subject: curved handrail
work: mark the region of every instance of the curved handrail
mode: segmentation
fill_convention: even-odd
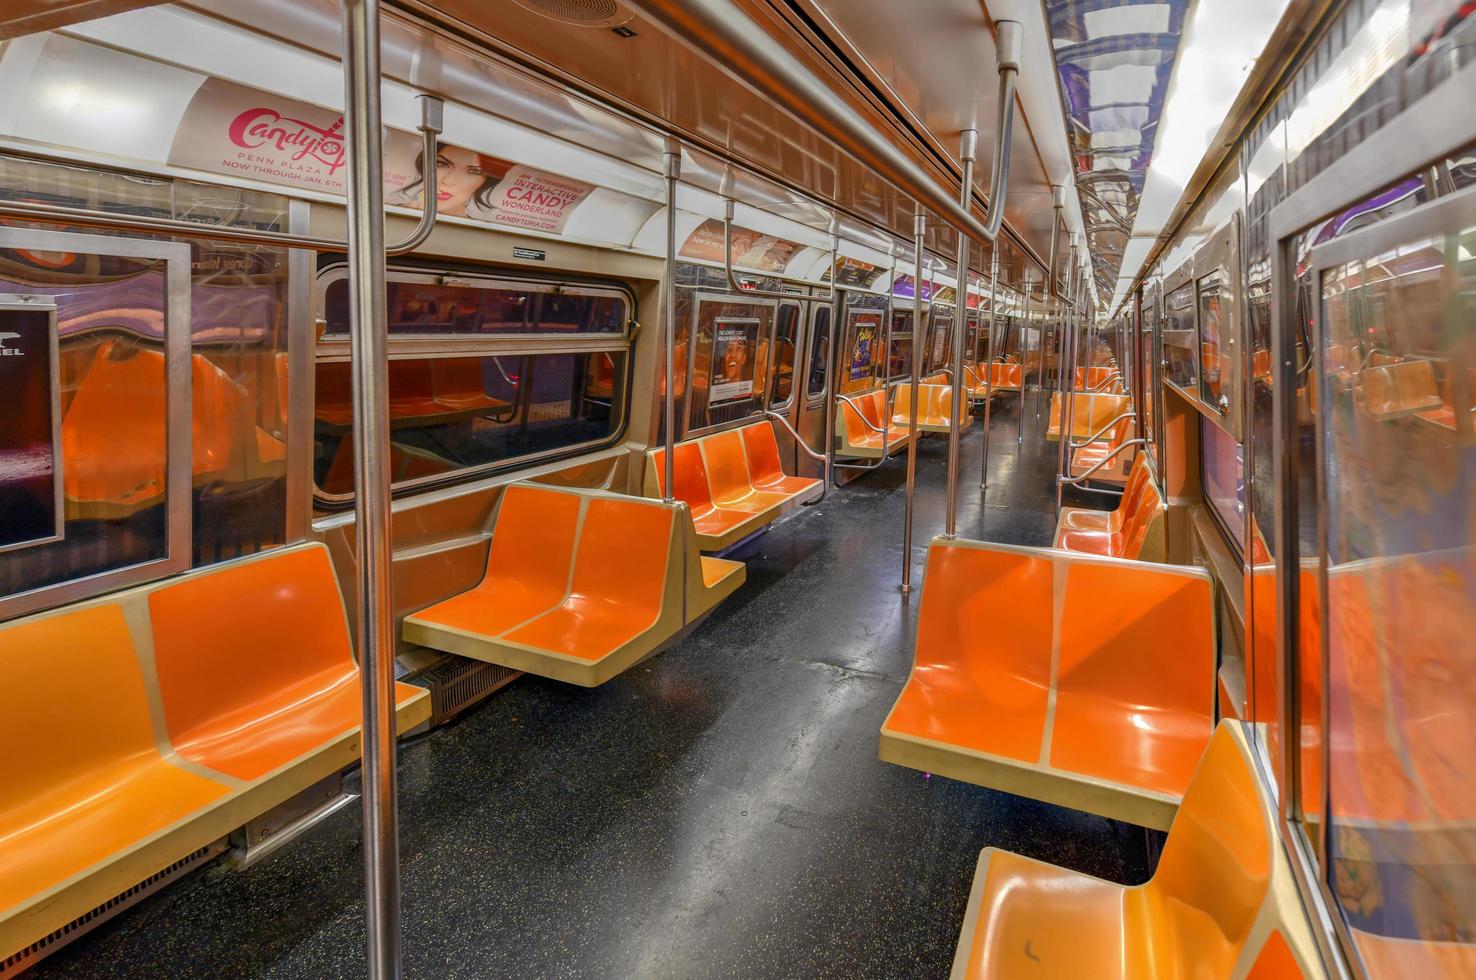
[[[864,413],[854,400],[850,396],[838,392],[836,395],[837,400],[842,401],[851,406],[862,422],[865,425],[873,432],[883,435],[885,440],[887,431],[874,425],[867,419]]]
[[[1086,393],[1098,393],[1102,391],[1114,381],[1121,381],[1122,376],[1120,370],[1113,370],[1097,386],[1088,385],[1086,389]]]
[[[811,458],[824,463],[826,456],[809,448],[803,437],[793,426],[785,416],[770,410],[766,410],[763,415],[782,424],[785,428],[794,438],[798,446]]]
[[[1068,444],[1070,449],[1081,449],[1101,438],[1115,425],[1125,419],[1131,418],[1136,419],[1135,411],[1129,410],[1124,412],[1107,423],[1099,430],[1080,443],[1070,440],[1068,435]]]
[[[1147,445],[1147,439],[1139,438],[1125,442],[1110,452],[1102,459],[1078,476],[1069,478],[1057,475],[1058,484],[1064,484],[1076,485],[1090,478],[1091,475],[1101,468],[1127,448],[1138,445]]]

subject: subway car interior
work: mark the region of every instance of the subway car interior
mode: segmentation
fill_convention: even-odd
[[[977,978],[1476,979],[1476,4],[1455,0],[6,0],[0,22],[0,977]]]

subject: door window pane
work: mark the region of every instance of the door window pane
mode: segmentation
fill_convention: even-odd
[[[1164,302],[1164,319],[1161,337],[1166,381],[1188,392],[1195,393],[1198,377],[1197,355],[1199,343],[1194,321],[1195,307],[1194,283],[1187,283],[1166,296]]]

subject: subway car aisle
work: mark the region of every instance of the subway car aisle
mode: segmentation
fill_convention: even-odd
[[[526,676],[450,726],[401,748],[400,760],[406,968],[408,976],[641,978],[938,977],[947,973],[979,848],[995,845],[1126,883],[1148,876],[1144,830],[883,763],[877,759],[877,730],[908,673],[915,606],[898,595],[903,462],[899,458],[740,548],[749,582],[686,641],[601,688],[588,690]],[[362,975],[363,908],[357,807],[348,807],[266,862],[240,872],[212,865],[38,965],[36,978],[135,975],[143,962],[158,976],[348,977]],[[982,537],[1024,544],[1048,544],[1054,498],[1048,491],[1054,458],[1029,434],[1018,456],[1014,405],[1003,399],[994,417],[992,488]],[[915,577],[928,539],[941,528],[947,441],[932,437],[919,444]],[[980,426],[963,441],[960,531],[977,534]]]

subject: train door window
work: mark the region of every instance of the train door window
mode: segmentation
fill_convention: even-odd
[[[745,300],[699,294],[696,298],[696,313],[693,333],[695,347],[688,369],[687,434],[691,434],[744,418],[761,410],[764,380],[768,375],[769,352],[773,341],[776,307],[773,302]]]
[[[1245,465],[1243,448],[1229,432],[1205,415],[1200,415],[1202,480],[1205,497],[1211,510],[1238,551],[1242,549],[1245,530]]]
[[[892,316],[888,355],[887,375],[891,381],[910,377],[910,362],[913,332],[912,327],[912,314],[908,312],[894,312]]]
[[[611,443],[622,429],[627,401],[629,296],[619,285],[525,281],[477,273],[451,274],[392,269],[387,291],[390,326],[389,396],[391,481],[397,492],[440,485],[454,478],[493,472]],[[348,280],[342,266],[328,270],[320,280],[322,327],[315,370],[314,475],[320,498],[329,506],[346,503],[353,494],[352,398],[348,348]]]
[[[1476,758],[1470,750],[1476,627],[1476,466],[1472,466],[1476,372],[1476,196],[1468,192],[1369,227],[1314,249],[1311,261],[1319,383],[1314,397],[1320,482],[1325,498],[1317,550],[1323,605],[1321,647],[1331,695],[1324,709],[1327,783],[1302,781],[1308,806],[1325,797],[1329,808],[1323,834],[1324,874],[1360,951],[1399,942],[1467,939],[1476,934],[1476,903],[1471,900],[1469,832],[1476,793]],[[1350,371],[1339,353],[1376,340]],[[1379,971],[1371,952],[1365,964],[1377,978],[1396,974]]]
[[[769,401],[772,408],[781,409],[789,404],[792,394],[801,307],[792,303],[782,303],[779,307],[775,330],[773,365],[770,382]]]
[[[1141,421],[1143,437],[1148,440],[1148,449],[1153,457],[1157,457],[1156,444],[1157,435],[1156,420],[1157,401],[1155,359],[1155,334],[1158,323],[1156,297],[1146,293],[1142,300],[1139,361],[1142,366],[1142,417]]]
[[[1200,398],[1205,406],[1222,414],[1228,412],[1230,401],[1228,389],[1232,378],[1231,361],[1233,349],[1230,343],[1229,324],[1223,317],[1222,293],[1225,276],[1218,270],[1198,280],[1197,286],[1198,320],[1200,355]]]
[[[819,305],[815,311],[809,357],[809,365],[807,385],[807,397],[812,405],[816,404],[825,391],[830,359],[830,345],[831,307],[827,305]]]
[[[1198,339],[1195,323],[1195,288],[1191,281],[1165,295],[1162,327],[1160,336],[1166,381],[1197,398],[1198,363]]]
[[[200,355],[191,356],[190,247],[183,244],[0,227],[0,346],[7,355],[0,378],[7,415],[0,427],[0,583],[0,618],[183,570],[190,564],[191,515],[196,498],[235,476],[253,448],[236,426],[241,390]],[[193,402],[176,396],[193,373]]]

